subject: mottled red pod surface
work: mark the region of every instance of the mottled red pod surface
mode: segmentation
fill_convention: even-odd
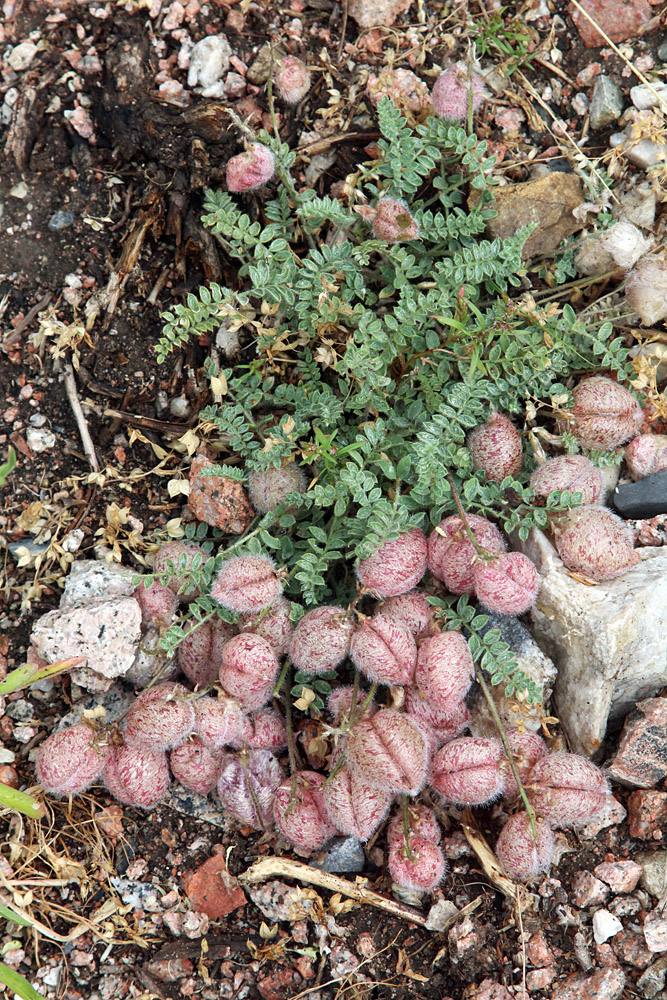
[[[426,570],[427,560],[427,541],[421,529],[413,528],[393,540],[384,543],[376,553],[358,563],[357,575],[363,586],[384,598],[395,596],[409,591],[420,581]]]
[[[365,718],[355,723],[348,734],[345,746],[345,759],[351,770],[373,787],[392,793],[402,792],[413,795],[420,791],[426,779],[429,756],[429,742],[425,729],[407,715],[390,709],[384,709],[374,714],[370,719]]]

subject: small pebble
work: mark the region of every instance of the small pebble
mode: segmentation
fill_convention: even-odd
[[[13,48],[10,52],[7,58],[10,67],[16,72],[20,72],[28,68],[38,50],[37,45],[31,41],[24,41]]]
[[[48,228],[53,231],[59,231],[66,228],[72,224],[74,220],[74,214],[70,211],[59,210],[52,215],[48,222]]]
[[[593,928],[594,938],[597,944],[602,944],[614,936],[623,929],[623,925],[619,919],[606,909],[600,909],[593,915]]]
[[[343,838],[336,838],[332,841],[322,859],[318,862],[314,862],[313,866],[325,871],[333,873],[338,872],[362,872],[365,864],[365,855],[361,841],[351,836]]]

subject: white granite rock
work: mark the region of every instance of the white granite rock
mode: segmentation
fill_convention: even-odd
[[[643,927],[645,940],[649,951],[656,953],[664,953],[667,949],[667,917],[658,908],[646,916]]]
[[[141,634],[141,609],[134,597],[118,597],[112,599],[47,613],[35,623],[31,638],[32,645],[38,654],[50,664],[69,657],[83,656],[87,661],[71,673],[75,682],[91,691],[107,691],[114,679],[125,674],[133,664]]]
[[[220,81],[229,68],[230,63],[231,49],[227,39],[223,34],[204,37],[194,45],[191,52],[187,83],[190,88],[201,87],[204,97],[219,97],[223,95],[224,91]]]
[[[620,723],[637,702],[653,695],[667,683],[667,548],[641,548],[641,562],[614,580],[591,586],[578,581],[567,571],[547,537],[541,531],[533,531],[526,542],[518,545],[536,564],[542,580],[537,602],[531,613],[533,634],[540,645],[553,659],[559,672],[554,689],[557,712],[575,752],[593,755],[599,750],[609,722]]]
[[[596,911],[593,917],[593,930],[594,938],[597,944],[601,944],[613,937],[623,929],[622,922],[607,909],[601,909]]]
[[[93,560],[78,560],[73,562],[66,580],[59,607],[61,611],[67,610],[94,602],[107,601],[116,597],[128,597],[133,595],[135,589],[132,584],[133,570],[115,563]]]

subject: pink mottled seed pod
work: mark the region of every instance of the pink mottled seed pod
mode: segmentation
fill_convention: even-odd
[[[273,807],[274,824],[298,851],[309,852],[321,847],[337,832],[337,828],[328,813],[324,800],[322,789],[325,780],[324,776],[312,771],[301,771],[296,774],[296,785],[293,797],[293,779],[286,779],[276,791]]]
[[[284,749],[287,745],[287,734],[285,722],[279,712],[271,708],[267,708],[243,717],[237,735],[230,741],[230,745],[237,749],[245,748],[277,751]]]
[[[173,776],[181,785],[198,794],[206,796],[216,787],[222,760],[222,752],[218,750],[213,750],[206,746],[201,740],[194,736],[178,747],[172,750],[170,756],[170,765]]]
[[[101,775],[112,751],[105,734],[98,734],[89,726],[84,723],[79,723],[71,727],[60,729],[49,736],[39,749],[36,762],[37,780],[49,794],[64,795],[75,795],[82,792]]]
[[[327,706],[328,710],[336,722],[340,723],[350,718],[354,696],[354,687],[350,685],[344,685],[331,692],[327,700]],[[356,696],[356,707],[359,712],[366,701],[367,692],[358,689]],[[373,699],[364,708],[364,717],[370,717],[378,710]]]
[[[633,480],[638,480],[654,473],[667,470],[667,435],[643,434],[631,441],[625,448],[624,457]]]
[[[474,469],[483,472],[488,479],[500,482],[507,476],[514,476],[522,469],[523,453],[521,437],[515,425],[502,413],[494,412],[484,425],[478,427],[472,432],[469,443]]]
[[[236,612],[259,612],[270,605],[282,592],[282,584],[276,575],[272,561],[264,556],[245,555],[232,558],[223,563],[210,592],[211,597],[225,607]]]
[[[462,805],[483,805],[495,799],[501,794],[503,785],[503,774],[501,768],[503,757],[503,748],[500,740],[477,737],[461,737],[453,740],[438,750],[433,761],[431,780],[433,787],[451,802]]]
[[[355,628],[354,618],[346,612],[345,608],[338,606],[325,606],[316,608],[306,613],[297,625],[290,643],[289,654],[296,669],[311,674],[319,674],[335,669],[349,654],[350,644]]]
[[[297,105],[308,93],[311,86],[311,75],[305,64],[295,56],[288,55],[276,61],[274,72],[275,85],[281,98],[289,105]]]
[[[473,579],[477,598],[488,609],[495,612],[518,615],[528,610],[536,601],[540,586],[540,579],[536,567],[528,557],[518,552],[509,552],[487,562],[478,562],[474,569]]]
[[[304,472],[293,462],[290,462],[278,469],[274,467],[250,472],[248,485],[251,501],[256,510],[262,513],[266,513],[273,510],[281,504],[290,493],[301,493],[306,490],[307,482]]]
[[[428,568],[435,577],[442,581],[450,592],[458,595],[474,593],[474,568],[478,560],[475,549],[467,534],[461,518],[456,514],[444,519],[428,538]],[[506,545],[498,529],[485,518],[469,513],[467,519],[478,546],[498,554],[506,552]]]
[[[479,109],[487,93],[482,78],[475,72],[471,70],[464,61],[460,61],[451,66],[438,77],[432,89],[431,96],[434,112],[438,117],[451,121],[462,121],[467,119],[470,106],[473,112]]]
[[[244,193],[261,187],[271,179],[275,171],[275,157],[269,148],[259,143],[252,143],[247,150],[233,157],[227,162],[226,171],[226,181],[228,190],[233,193]]]
[[[588,506],[573,510],[566,524],[554,530],[556,546],[559,555],[568,570],[580,573],[591,579],[598,581],[610,580],[640,562],[640,553],[633,549],[633,535],[625,522],[612,512],[602,507]]]
[[[222,622],[218,623],[204,622],[182,640],[178,648],[177,656],[179,666],[190,682],[201,689],[207,687],[217,679],[222,657],[222,648],[236,633],[236,627]]]
[[[643,422],[643,410],[632,394],[617,382],[603,376],[595,376],[579,383],[573,391],[573,406],[564,421],[564,425],[569,428],[583,447],[590,449],[612,450],[618,447],[639,433]]]
[[[273,804],[276,792],[283,778],[281,767],[274,755],[268,751],[256,750],[233,755],[224,755],[221,762],[217,786],[218,795],[225,810],[241,824],[246,825],[258,830],[269,830],[273,825]]]
[[[161,585],[157,580],[149,587],[145,587],[141,583],[136,589],[134,595],[141,608],[143,622],[170,625],[179,605],[178,599],[172,590]]]
[[[417,646],[414,638],[407,625],[398,619],[393,619],[380,612],[365,621],[352,637],[350,645],[350,656],[356,667],[370,679],[379,683],[389,685],[400,685],[412,683],[414,676],[417,659]]]
[[[429,743],[426,731],[412,718],[395,710],[384,709],[374,714],[370,719],[364,718],[355,723],[349,731],[345,746],[345,760],[351,770],[372,787],[392,793],[418,794],[425,782],[429,760]]]
[[[528,731],[521,733],[516,729],[507,732],[507,738],[512,752],[515,765],[522,783],[525,786],[534,767],[539,761],[547,757],[548,751],[543,739],[537,734]],[[508,798],[514,798],[519,795],[519,789],[508,759],[504,758],[501,762],[501,769],[503,773],[503,795]]]
[[[244,710],[255,711],[263,707],[270,699],[279,668],[277,657],[267,640],[251,633],[241,633],[230,640],[224,647],[222,663],[219,676],[222,687],[227,695],[238,700]]]
[[[193,732],[195,724],[195,711],[191,700],[187,700],[180,685],[168,683],[158,685],[140,694],[127,712],[124,734],[125,741],[129,745],[146,747],[155,751],[163,751],[179,745]]]
[[[432,700],[422,697],[416,685],[405,688],[405,705],[407,713],[430,731],[433,735],[436,747],[448,742],[461,734],[467,727],[469,723],[469,713],[466,704],[462,701],[452,708],[444,711],[436,706]]]
[[[550,493],[557,491],[566,491],[572,494],[579,491],[582,495],[582,504],[594,504],[601,498],[603,486],[601,471],[584,455],[563,455],[548,460],[531,474],[530,484],[537,497],[546,499]]]
[[[419,225],[410,212],[408,205],[403,201],[397,198],[383,197],[377,203],[372,226],[375,238],[393,244],[417,239],[419,235]]]
[[[667,261],[664,256],[656,255],[646,255],[640,259],[628,275],[625,284],[625,295],[628,303],[639,315],[643,325],[650,326],[667,317]]]
[[[363,841],[368,840],[383,822],[393,798],[390,793],[373,788],[351,772],[347,766],[343,765],[338,772],[325,782],[322,788],[322,793],[329,816],[335,817],[336,824],[340,832]]]
[[[458,632],[450,631],[438,634],[426,640],[419,649],[415,679],[416,684],[423,697],[433,706],[434,710],[443,713],[452,713],[468,692],[474,676],[474,664],[466,639]]]
[[[357,569],[357,577],[365,588],[374,592],[381,598],[393,597],[411,590],[421,579],[426,569],[427,555],[427,541],[420,528],[412,528],[395,539],[384,543],[373,555],[359,562]]]
[[[113,749],[103,772],[103,778],[109,792],[122,803],[151,810],[163,799],[169,785],[169,770],[166,754],[143,746],[123,745]]]
[[[389,598],[382,603],[378,610],[386,617],[402,621],[409,629],[417,641],[424,639],[434,634],[434,609],[429,603],[425,594],[416,590],[411,590],[406,593]]]
[[[447,864],[441,849],[434,843],[419,836],[415,835],[409,838],[409,847],[413,858],[410,859],[403,841],[399,839],[390,845],[388,855],[388,868],[393,881],[401,887],[418,891],[431,892],[438,886],[446,874]]]
[[[245,718],[241,711],[240,705],[234,699],[222,697],[218,698],[205,697],[197,699],[194,703],[195,721],[195,732],[205,746],[213,750],[219,749],[225,745],[230,744],[239,737],[243,729]]]
[[[266,639],[272,647],[277,657],[282,657],[287,653],[294,630],[291,621],[291,602],[283,596],[279,596],[269,605],[268,609],[258,614],[254,613],[240,614],[238,622],[240,631],[254,633]]]
[[[526,785],[527,794],[536,812],[554,826],[565,828],[582,825],[588,822],[604,809],[609,800],[610,790],[604,774],[598,767],[585,757],[565,752],[556,752],[537,762],[531,772]]]
[[[189,571],[196,556],[201,556],[201,566],[206,561],[207,554],[201,547],[191,542],[175,540],[163,544],[156,554],[153,565],[153,572],[157,575],[170,574],[171,578],[167,585],[178,596],[181,601],[189,601],[199,596],[199,592],[196,586],[185,584],[182,577],[182,572]],[[181,558],[184,563],[184,571],[180,570]]]
[[[416,836],[437,845],[441,839],[441,828],[434,811],[422,804],[410,803],[408,807],[409,833],[410,837]],[[397,842],[404,843],[404,822],[402,812],[398,812],[391,821],[387,830],[387,840],[390,847]]]
[[[519,812],[509,818],[499,835],[496,845],[496,856],[509,877],[519,881],[526,881],[549,869],[553,857],[555,842],[551,828],[545,820],[539,817],[535,818],[537,842],[534,837],[527,812]]]

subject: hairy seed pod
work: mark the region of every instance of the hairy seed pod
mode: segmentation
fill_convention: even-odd
[[[536,812],[554,826],[565,828],[583,825],[592,819],[604,809],[609,800],[610,791],[608,783],[602,771],[588,759],[582,756],[565,752],[556,752],[537,762],[531,772],[526,785],[527,794]]]
[[[486,423],[476,428],[470,436],[469,444],[474,469],[483,472],[487,479],[501,482],[508,476],[514,476],[521,470],[523,459],[523,451],[521,437],[515,425],[502,413],[493,412]]]
[[[179,666],[188,679],[193,685],[203,689],[217,680],[222,658],[222,648],[237,632],[236,627],[220,621],[215,623],[205,621],[199,625],[182,640],[178,647],[177,656]]]
[[[255,711],[263,707],[270,699],[273,685],[277,677],[279,666],[277,658],[271,646],[265,639],[251,633],[241,633],[230,640],[224,647],[222,663],[219,676],[222,687],[226,694],[237,700],[245,711]]]
[[[537,497],[546,499],[554,491],[574,493],[579,491],[582,495],[582,504],[594,504],[601,498],[603,487],[601,471],[584,455],[563,455],[548,460],[531,474],[530,485]]]
[[[179,604],[178,599],[174,592],[167,587],[162,586],[158,581],[154,581],[149,587],[144,587],[142,583],[136,588],[134,595],[141,608],[143,622],[170,626]]]
[[[295,669],[311,674],[319,674],[335,669],[349,654],[350,644],[355,628],[354,618],[341,606],[326,606],[316,608],[306,613],[296,626],[289,648],[289,654]]]
[[[431,98],[435,114],[440,118],[451,121],[463,121],[467,119],[470,107],[474,111],[478,110],[487,94],[482,78],[476,72],[471,71],[465,61],[459,61],[451,66],[438,77],[432,89]]]
[[[248,555],[233,557],[224,562],[210,592],[210,596],[224,607],[236,612],[259,612],[270,605],[282,592],[282,585],[275,573],[272,561],[268,557]]]
[[[356,575],[364,587],[375,592],[382,599],[402,594],[412,589],[421,579],[426,569],[427,547],[426,539],[420,528],[412,528],[395,539],[384,543],[373,555],[359,562]]]
[[[277,657],[282,657],[287,653],[294,630],[291,621],[292,602],[283,596],[278,596],[265,611],[258,613],[244,613],[239,616],[238,625],[240,631],[254,633],[266,639],[272,647]]]
[[[352,836],[362,841],[368,840],[383,822],[393,798],[393,794],[373,788],[343,765],[340,770],[326,781],[322,788],[322,793],[328,814],[335,819],[338,830],[345,835]]]
[[[525,786],[534,767],[538,761],[546,758],[548,751],[544,740],[537,734],[526,731],[522,733],[516,729],[508,731],[506,735],[521,782]],[[503,775],[503,795],[508,798],[514,798],[519,795],[519,789],[509,761],[504,758],[501,762],[501,768]]]
[[[406,625],[398,619],[392,619],[379,612],[369,619],[365,620],[352,637],[350,645],[350,656],[356,667],[370,679],[379,683],[389,685],[409,684],[413,681],[417,657],[417,647],[414,637]]]
[[[295,56],[288,55],[276,61],[274,72],[274,80],[278,93],[285,103],[291,105],[297,105],[308,93],[311,86],[311,75],[305,64]]]
[[[509,818],[499,835],[496,845],[496,856],[509,877],[519,881],[526,881],[549,869],[553,856],[555,845],[553,834],[549,824],[539,816],[535,818],[537,842],[534,837],[527,812],[519,812]]]
[[[194,702],[195,722],[195,732],[205,746],[214,751],[236,740],[242,731],[245,720],[238,702],[233,699],[223,697],[217,698],[206,697],[198,699]]]
[[[466,639],[458,632],[451,631],[438,634],[426,640],[419,649],[415,679],[416,684],[423,697],[432,705],[434,710],[441,713],[451,714],[461,702],[470,688],[474,675],[474,664]]]
[[[612,450],[639,434],[643,420],[643,410],[632,394],[617,382],[603,376],[595,376],[579,383],[572,392],[573,406],[562,423],[569,428],[583,447],[590,449]]]
[[[554,530],[557,552],[568,570],[580,573],[596,581],[610,580],[640,562],[640,553],[633,549],[633,535],[626,523],[616,515],[603,507],[587,506],[573,510],[567,522]]]
[[[389,598],[383,602],[378,609],[384,616],[402,621],[409,629],[417,641],[421,640],[434,634],[434,609],[427,599],[426,594],[416,590],[411,590],[406,593]]]
[[[648,326],[653,325],[667,316],[667,261],[664,256],[650,255],[640,259],[627,277],[625,285],[625,293],[626,299],[631,308],[639,314],[642,324]]]
[[[366,88],[366,94],[375,108],[383,97],[388,97],[398,108],[404,112],[408,111],[415,115],[430,108],[431,103],[428,87],[416,74],[409,70],[401,68],[391,68],[385,67],[380,70],[378,75],[370,74]]]
[[[390,845],[388,855],[388,868],[393,881],[401,887],[418,891],[431,892],[440,884],[446,874],[447,864],[441,849],[434,843],[414,834],[409,838],[408,845],[412,857],[411,859],[403,841],[399,839]]]
[[[260,188],[272,178],[275,171],[275,161],[273,153],[268,147],[258,143],[252,143],[246,151],[230,158],[226,166],[226,180],[228,191],[235,193],[243,193]]]
[[[416,836],[437,845],[441,839],[441,828],[433,810],[422,804],[410,803],[408,808],[409,837]],[[404,842],[404,821],[402,811],[394,816],[387,829],[387,841],[390,846],[397,842]]]
[[[470,806],[486,804],[499,796],[502,792],[503,778],[501,767],[503,756],[503,748],[500,740],[477,737],[461,737],[453,740],[438,750],[433,761],[431,781],[434,788],[450,801],[457,804]]]
[[[300,771],[295,775],[296,783],[291,779],[284,780],[276,792],[273,807],[274,824],[298,851],[309,852],[321,847],[338,831],[327,811],[323,796],[322,789],[325,779],[323,775],[312,771]]]
[[[518,615],[528,610],[536,601],[540,586],[540,579],[536,567],[528,557],[518,552],[509,552],[487,562],[479,562],[474,568],[473,579],[477,598],[488,609],[495,612]]]
[[[444,711],[436,706],[432,700],[422,697],[416,685],[405,688],[405,706],[407,713],[433,734],[434,742],[436,748],[460,735],[468,727],[470,718],[466,704],[462,701],[449,710]]]
[[[345,760],[350,770],[372,787],[392,793],[418,794],[425,782],[429,760],[429,741],[426,731],[412,718],[395,710],[383,709],[370,718],[364,718],[355,723],[349,731],[345,746]]]
[[[75,795],[81,793],[101,775],[112,751],[106,734],[96,734],[95,730],[85,723],[79,723],[70,727],[61,729],[51,734],[39,748],[36,763],[37,780],[48,793],[59,795]]]
[[[192,701],[187,698],[189,692],[180,685],[169,683],[158,685],[141,693],[127,712],[124,734],[124,739],[128,745],[139,745],[157,751],[163,751],[179,745],[193,732],[195,723],[195,713]]]
[[[667,435],[643,434],[631,441],[625,448],[624,457],[633,480],[638,480],[647,476],[667,469]]]
[[[419,225],[412,215],[406,202],[400,199],[388,197],[383,197],[378,200],[372,225],[374,235],[376,239],[393,244],[417,239],[419,235]]]
[[[169,785],[169,770],[166,754],[162,751],[155,751],[143,746],[122,745],[113,748],[102,776],[108,790],[116,799],[127,805],[148,809],[154,808],[163,798]]]
[[[189,601],[199,596],[198,588],[193,584],[186,584],[183,579],[183,574],[191,569],[195,557],[199,556],[201,560],[200,565],[206,560],[207,556],[204,550],[193,542],[175,540],[163,544],[156,554],[153,565],[153,572],[157,575],[169,574],[170,578],[166,585],[177,595],[181,601]]]
[[[218,795],[225,810],[240,823],[258,830],[269,830],[273,825],[273,804],[276,791],[283,777],[279,762],[271,752],[263,750],[257,750],[231,755],[223,755],[217,786]]]
[[[206,796],[216,787],[222,759],[222,751],[209,749],[198,737],[193,736],[178,747],[172,750],[170,756],[170,765],[173,776],[182,785],[188,789],[200,795]]]
[[[456,514],[444,519],[428,538],[428,568],[435,577],[443,582],[450,592],[458,595],[474,593],[474,568],[478,560],[476,551],[468,536],[461,518]],[[506,551],[506,545],[498,529],[490,522],[484,518],[473,514],[467,514],[467,521],[478,545],[491,552],[500,554]]]
[[[302,469],[293,462],[289,462],[280,468],[271,467],[259,470],[252,470],[249,474],[249,490],[250,498],[255,509],[262,513],[272,511],[282,503],[289,494],[305,492],[307,484],[306,476]]]
[[[284,719],[277,710],[266,708],[243,717],[237,735],[229,743],[236,749],[257,749],[277,751],[284,749],[287,745],[287,733]]]
[[[336,723],[340,724],[350,718],[354,697],[354,687],[350,685],[344,685],[330,692],[327,701],[327,708]],[[356,709],[359,713],[367,700],[368,692],[359,689],[356,694]],[[372,698],[363,710],[364,717],[371,717],[377,710],[377,706]]]

